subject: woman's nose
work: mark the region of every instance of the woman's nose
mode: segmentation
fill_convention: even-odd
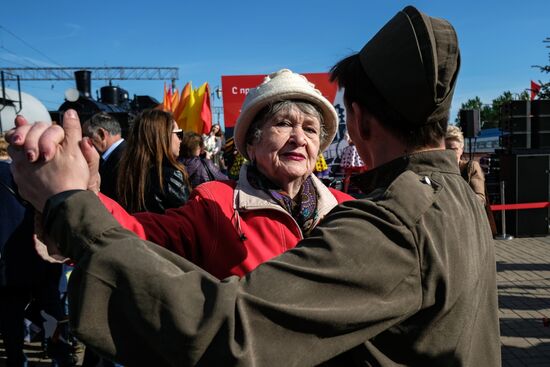
[[[306,144],[307,140],[306,141],[306,136],[302,128],[300,127],[294,127],[291,134],[291,138],[297,145],[301,146]]]

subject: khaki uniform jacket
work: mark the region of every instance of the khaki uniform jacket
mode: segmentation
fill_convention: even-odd
[[[77,262],[69,283],[71,325],[77,337],[103,355],[129,366],[301,366],[329,365],[338,366],[500,366],[500,349],[493,241],[487,221],[479,221],[484,208],[460,175],[453,152],[431,151],[400,158],[358,177],[363,189],[371,192],[368,198],[344,203],[334,209],[306,240],[293,249],[261,265],[244,278],[232,277],[219,281],[179,256],[138,238],[120,227],[91,192],[75,191],[58,194],[49,200],[44,216],[48,235],[61,244],[62,251]]]
[[[466,180],[470,186],[482,203],[485,203],[486,199],[485,192],[485,177],[482,169],[479,162],[472,160],[469,165],[469,161],[460,160],[459,165],[459,169],[462,175]]]

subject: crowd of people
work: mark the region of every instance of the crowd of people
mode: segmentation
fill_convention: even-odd
[[[63,265],[56,262],[48,262],[41,258],[35,248],[35,210],[17,195],[17,189],[10,170],[7,142],[0,135],[0,312],[0,330],[7,360],[7,366],[27,366],[27,361],[24,352],[24,342],[36,339],[41,341],[44,349],[57,367],[73,366],[77,362],[74,345],[70,337],[65,308],[64,295],[66,288],[63,284],[63,278],[66,273]],[[48,319],[55,320],[54,325],[48,323]]]
[[[357,199],[327,186],[317,177],[319,159],[336,136],[338,117],[333,105],[303,76],[285,68],[266,76],[262,83],[247,94],[231,138],[225,144],[219,125],[205,136],[180,130],[170,113],[159,110],[144,110],[136,119],[125,141],[115,120],[104,114],[82,122],[74,110],[65,111],[63,126],[29,122],[18,115],[15,128],[7,134],[13,179],[22,198],[37,211],[36,234],[48,249],[41,256],[52,262],[74,262],[69,289],[69,316],[72,333],[97,355],[93,363],[118,363],[129,366],[221,365],[264,366],[501,366],[494,245],[482,201],[472,189],[453,147],[448,125],[450,107],[460,65],[460,53],[455,30],[447,20],[428,16],[410,5],[395,15],[360,51],[338,62],[331,70],[331,77],[343,90],[350,144],[349,165],[368,169],[353,179],[366,197]],[[238,174],[227,166],[228,157],[238,166]]]

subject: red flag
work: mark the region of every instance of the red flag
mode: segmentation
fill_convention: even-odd
[[[173,93],[171,97],[171,102],[170,106],[171,108],[171,112],[173,113],[178,105],[180,100],[179,92],[177,88],[173,91]]]
[[[172,108],[172,89],[170,85],[167,90],[167,100],[165,104],[165,111],[170,112],[171,112]]]
[[[210,89],[208,83],[206,83],[205,93],[204,94],[203,101],[200,113],[200,117],[203,123],[202,130],[202,134],[207,134],[210,132],[212,125],[212,114],[210,96]]]
[[[192,89],[191,85],[189,82],[183,87],[179,101],[179,102],[174,108],[173,115],[181,129],[183,125],[183,122],[180,122],[181,117],[182,119],[183,112],[188,101],[189,97],[189,95],[193,92]]]
[[[541,85],[531,80],[531,87],[530,89],[531,93],[530,98],[532,100],[536,99],[535,98],[538,94],[541,88]]]
[[[155,107],[155,109],[164,110],[166,110],[167,98],[167,92],[166,83],[164,83],[163,99],[161,103]]]
[[[163,98],[162,109],[165,111],[170,111],[171,109],[171,88],[167,88],[166,83],[165,81],[164,86],[164,93]]]

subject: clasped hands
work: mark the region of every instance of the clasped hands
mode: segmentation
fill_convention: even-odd
[[[42,212],[47,201],[53,195],[70,190],[91,190],[95,192],[99,192],[100,178],[98,171],[99,163],[99,155],[88,138],[83,139],[80,121],[75,110],[67,110],[64,115],[63,122],[63,127],[40,122],[31,124],[22,116],[17,116],[15,122],[16,127],[6,133],[6,139],[10,144],[8,150],[9,154],[12,159],[11,169],[21,197],[31,203],[38,212]],[[51,255],[59,252],[55,245],[48,243],[48,251]],[[37,243],[37,249],[41,256],[47,260],[43,255],[44,249]]]

